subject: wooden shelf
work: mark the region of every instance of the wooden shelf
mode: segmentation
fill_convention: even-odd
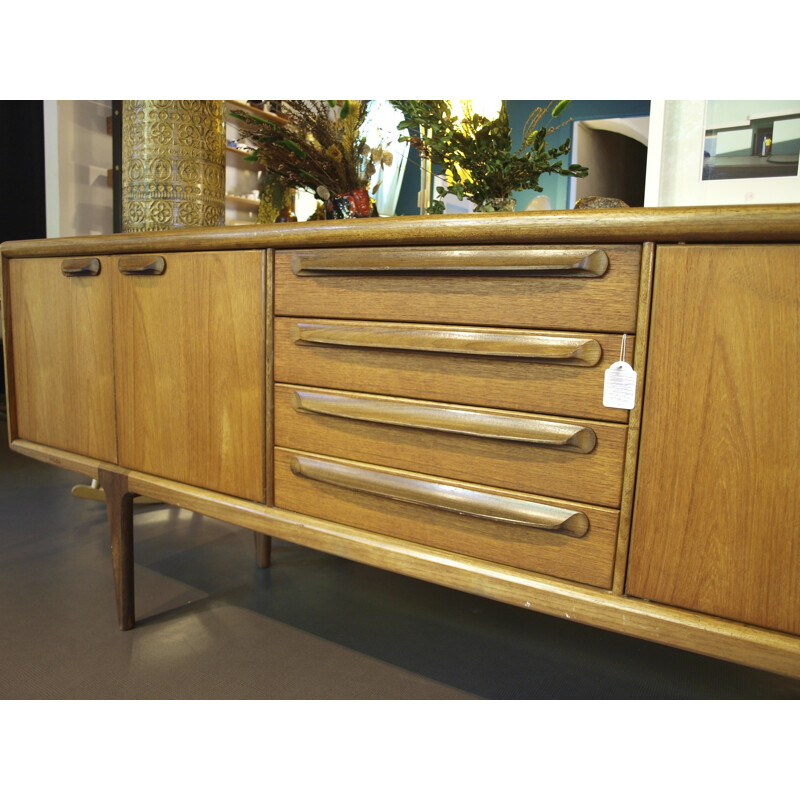
[[[260,201],[234,195],[226,194],[225,197],[226,203],[229,202],[233,203],[243,208],[252,209],[258,209],[260,205]]]
[[[250,114],[263,120],[282,125],[288,124],[288,120],[284,117],[270,112],[264,111],[248,104],[233,100],[226,100],[225,102],[229,112],[232,110],[241,111]]]
[[[226,149],[227,151],[241,156],[248,155],[249,151],[243,149],[232,147],[226,144]],[[252,164],[257,165],[257,162],[247,162]]]
[[[248,151],[232,147],[226,145],[226,151],[234,155],[236,162],[228,162],[229,167],[235,164],[237,169],[245,169],[255,171],[260,171],[264,169],[263,165],[259,162],[255,161],[248,161],[244,160],[243,156],[248,155]]]
[[[226,210],[226,224],[253,224],[254,218],[260,207],[260,200],[231,194],[230,190],[245,193],[258,187],[260,174],[265,169],[259,162],[244,160],[250,151],[244,148],[226,145],[226,182],[228,191],[225,196]],[[279,116],[239,101],[226,100],[226,138],[230,140],[235,138],[238,145],[240,136],[236,118],[230,116],[231,111],[240,111],[262,120],[282,124],[286,121]]]

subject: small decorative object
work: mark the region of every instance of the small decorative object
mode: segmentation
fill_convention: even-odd
[[[616,198],[592,196],[588,196],[582,198],[577,201],[574,207],[576,209],[593,209],[612,208],[629,207],[627,203],[620,199]]]
[[[156,231],[182,227],[217,226],[225,224],[225,130],[223,101],[188,101],[136,100],[123,102],[122,117],[122,222],[124,232]]]
[[[585,178],[589,170],[575,163],[564,168],[561,158],[569,153],[571,146],[569,139],[557,147],[547,147],[547,136],[572,120],[567,120],[556,126],[543,125],[542,121],[548,113],[554,118],[563,112],[570,101],[553,101],[544,108],[536,108],[524,126],[521,146],[516,150],[512,149],[511,133],[506,105],[502,103],[497,117],[492,119],[474,112],[469,101],[463,101],[464,115],[457,114],[446,100],[392,101],[392,105],[404,113],[405,119],[398,127],[402,130],[416,129],[415,133],[402,137],[400,141],[409,141],[422,157],[441,167],[448,186],[437,186],[438,197],[428,209],[428,213],[444,213],[443,197],[451,193],[461,200],[466,198],[474,203],[477,211],[512,211],[516,205],[511,192],[528,189],[541,192],[539,177],[551,173]]]
[[[341,195],[330,196],[325,187],[318,187],[317,195],[322,198],[324,203],[325,217],[329,219],[351,219],[371,216],[373,212],[373,206],[367,190],[363,187]]]
[[[274,221],[277,223],[292,222],[296,222],[297,219],[292,209],[289,205],[285,205],[287,206],[282,207],[278,215]]]
[[[371,178],[384,163],[382,149],[369,147],[359,131],[366,117],[368,100],[327,101],[323,100],[284,100],[280,106],[283,124],[251,115],[244,111],[230,112],[240,123],[240,135],[250,153],[244,159],[262,164],[267,172],[287,190],[302,188],[311,190],[322,200],[327,218],[369,217],[373,212],[373,204],[367,192]]]

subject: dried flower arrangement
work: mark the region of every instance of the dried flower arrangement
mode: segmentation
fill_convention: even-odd
[[[547,136],[572,120],[567,120],[555,126],[541,124],[548,113],[552,119],[564,112],[570,101],[552,101],[544,108],[536,108],[524,126],[521,146],[513,151],[511,133],[506,105],[502,103],[498,117],[491,119],[473,112],[469,104],[465,102],[465,115],[459,116],[444,99],[421,101],[392,101],[392,105],[404,113],[405,119],[398,127],[418,131],[400,139],[409,142],[421,155],[442,168],[448,186],[437,186],[438,197],[427,210],[431,213],[444,213],[443,197],[451,193],[460,199],[466,198],[475,203],[477,211],[504,210],[513,206],[512,192],[527,189],[543,191],[538,179],[546,172],[585,178],[589,171],[576,163],[564,168],[561,158],[569,153],[571,146],[570,138],[557,147],[547,147]]]
[[[230,114],[240,122],[240,136],[245,148],[251,152],[244,159],[261,163],[269,173],[275,176],[289,189],[302,188],[312,190],[323,201],[361,189],[367,189],[376,171],[391,163],[391,153],[380,148],[370,148],[360,130],[367,115],[369,100],[280,100],[282,124],[234,110]]]

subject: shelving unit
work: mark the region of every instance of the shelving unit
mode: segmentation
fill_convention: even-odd
[[[226,161],[226,225],[252,224],[256,222],[260,203],[259,199],[253,199],[252,193],[259,190],[264,168],[258,163],[245,161],[243,157],[248,152],[228,145]],[[237,120],[229,117],[230,112],[234,110],[242,111],[262,119],[284,124],[286,120],[278,115],[254,107],[240,101],[226,100],[226,141],[236,141],[239,135]]]

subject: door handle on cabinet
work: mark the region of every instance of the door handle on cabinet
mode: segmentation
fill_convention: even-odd
[[[453,250],[419,249],[412,252],[400,250],[379,249],[373,250],[358,250],[336,249],[293,253],[291,261],[292,271],[297,277],[332,274],[366,274],[373,275],[481,272],[494,274],[507,273],[539,275],[545,277],[601,277],[607,270],[609,261],[605,251],[593,248],[573,249],[541,249]]]
[[[407,350],[485,356],[537,359],[589,367],[597,365],[602,356],[601,344],[590,337],[528,333],[523,331],[488,331],[437,327],[413,326],[394,327],[374,325],[353,325],[338,322],[320,323],[294,322],[291,331],[292,340],[298,344],[317,344],[350,347]]]
[[[339,462],[327,461],[306,456],[293,456],[290,463],[291,470],[297,476],[347,489],[450,512],[550,531],[577,538],[585,536],[589,528],[589,519],[584,513],[547,505],[524,499],[492,494],[487,491],[456,486],[431,480],[386,472]]]
[[[166,262],[163,256],[158,256],[154,258],[151,256],[135,256],[121,256],[118,260],[118,268],[121,273],[129,275],[159,275],[163,274],[166,268]]]
[[[553,447],[577,453],[590,453],[596,445],[596,435],[591,428],[573,424],[532,418],[519,414],[487,409],[466,409],[425,402],[342,394],[311,390],[297,390],[292,393],[291,404],[296,411],[353,420],[510,441]]]
[[[61,269],[63,275],[67,277],[76,277],[95,276],[99,274],[101,268],[101,264],[99,258],[74,258],[62,260]]]

